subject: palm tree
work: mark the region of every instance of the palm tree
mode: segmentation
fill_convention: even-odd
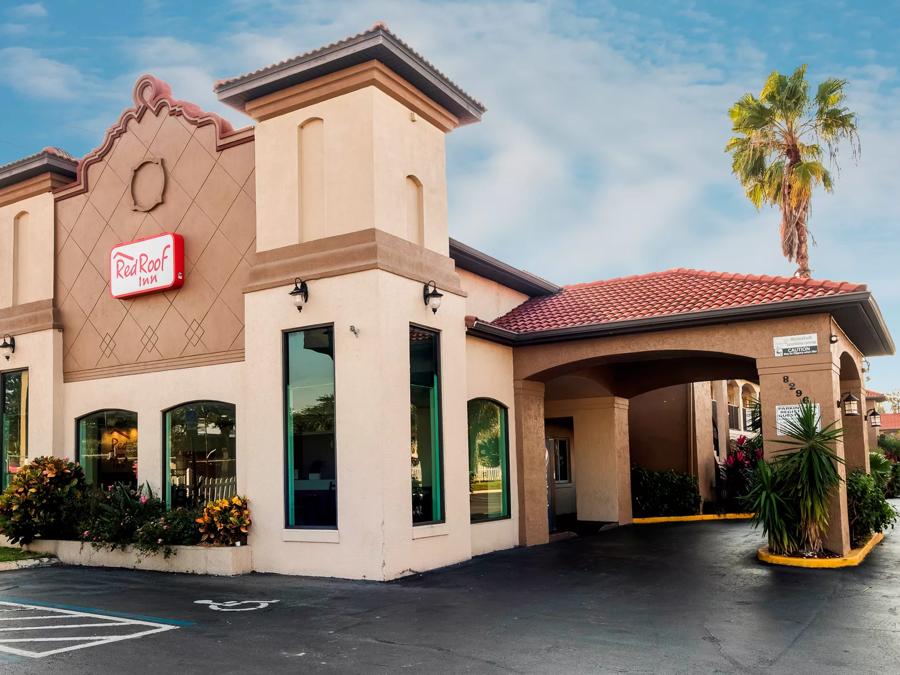
[[[765,204],[779,207],[781,212],[780,233],[783,253],[787,259],[799,264],[795,276],[806,278],[810,276],[808,220],[812,190],[821,185],[828,193],[833,190],[832,176],[823,163],[823,143],[831,165],[836,166],[838,143],[848,139],[854,160],[859,152],[856,115],[844,106],[846,79],[828,78],[819,85],[814,98],[810,99],[805,64],[788,77],[773,70],[758,97],[747,92],[729,110],[735,136],[729,140],[725,151],[732,153],[732,170],[743,186],[747,196],[758,209]]]

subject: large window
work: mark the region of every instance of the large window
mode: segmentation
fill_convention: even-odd
[[[137,487],[137,452],[138,434],[137,413],[123,410],[103,410],[84,416],[77,421],[78,452],[79,463],[83,467],[87,483],[105,488],[116,483],[124,483],[133,487]]]
[[[443,522],[442,473],[440,398],[439,351],[439,337],[437,333],[411,325],[409,333],[411,384],[411,461],[412,515],[413,524]]]
[[[285,392],[287,449],[287,488],[286,523],[288,527],[333,528],[337,526],[335,418],[334,340],[332,327],[328,326],[285,333]]]
[[[507,409],[490,399],[475,399],[468,402],[469,485],[470,489],[470,514],[473,522],[509,517],[508,471]]]
[[[0,464],[2,464],[2,483],[4,488],[8,483],[10,478],[24,463],[27,457],[28,435],[28,370],[0,373]]]
[[[167,504],[172,508],[183,506],[202,506],[210,500],[233,497],[236,493],[236,451],[235,406],[227,403],[208,401],[199,401],[186,404],[167,411],[164,416],[166,481],[165,486]]]

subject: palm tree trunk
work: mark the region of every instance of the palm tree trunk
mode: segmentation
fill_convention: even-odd
[[[800,207],[800,211],[797,215],[796,228],[797,248],[796,259],[798,266],[795,276],[799,278],[810,278],[811,274],[809,266],[808,233],[806,216],[807,212],[806,205]]]

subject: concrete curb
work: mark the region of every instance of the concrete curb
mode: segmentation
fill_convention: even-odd
[[[884,533],[875,533],[863,547],[852,549],[847,556],[835,558],[801,558],[770,554],[767,545],[758,549],[757,556],[759,560],[769,564],[804,568],[821,569],[832,569],[856,566],[862,563],[875,546],[884,539]]]
[[[632,524],[648,524],[665,523],[688,522],[704,521],[723,520],[747,520],[753,517],[753,514],[747,513],[728,513],[724,514],[704,514],[685,516],[657,517],[645,517],[633,518]]]
[[[6,571],[10,571],[35,567],[43,567],[56,565],[60,563],[56,558],[48,557],[41,557],[39,558],[32,558],[12,561],[0,562],[0,572]]]

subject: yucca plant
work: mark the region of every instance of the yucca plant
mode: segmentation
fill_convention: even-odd
[[[785,497],[786,487],[782,470],[778,464],[770,464],[763,460],[759,460],[754,471],[749,492],[744,499],[746,509],[754,514],[751,521],[754,526],[761,526],[767,538],[769,551],[776,554],[794,554],[799,547],[796,510],[790,500]]]
[[[834,452],[834,444],[842,438],[843,430],[834,422],[822,428],[820,415],[812,402],[800,403],[798,415],[784,423],[784,434],[790,440],[775,440],[775,442],[788,446],[778,452],[776,471],[783,477],[791,498],[795,501],[799,523],[799,547],[809,553],[820,553],[823,549],[823,540],[829,524],[829,502],[831,494],[841,481],[837,466],[845,461]]]

